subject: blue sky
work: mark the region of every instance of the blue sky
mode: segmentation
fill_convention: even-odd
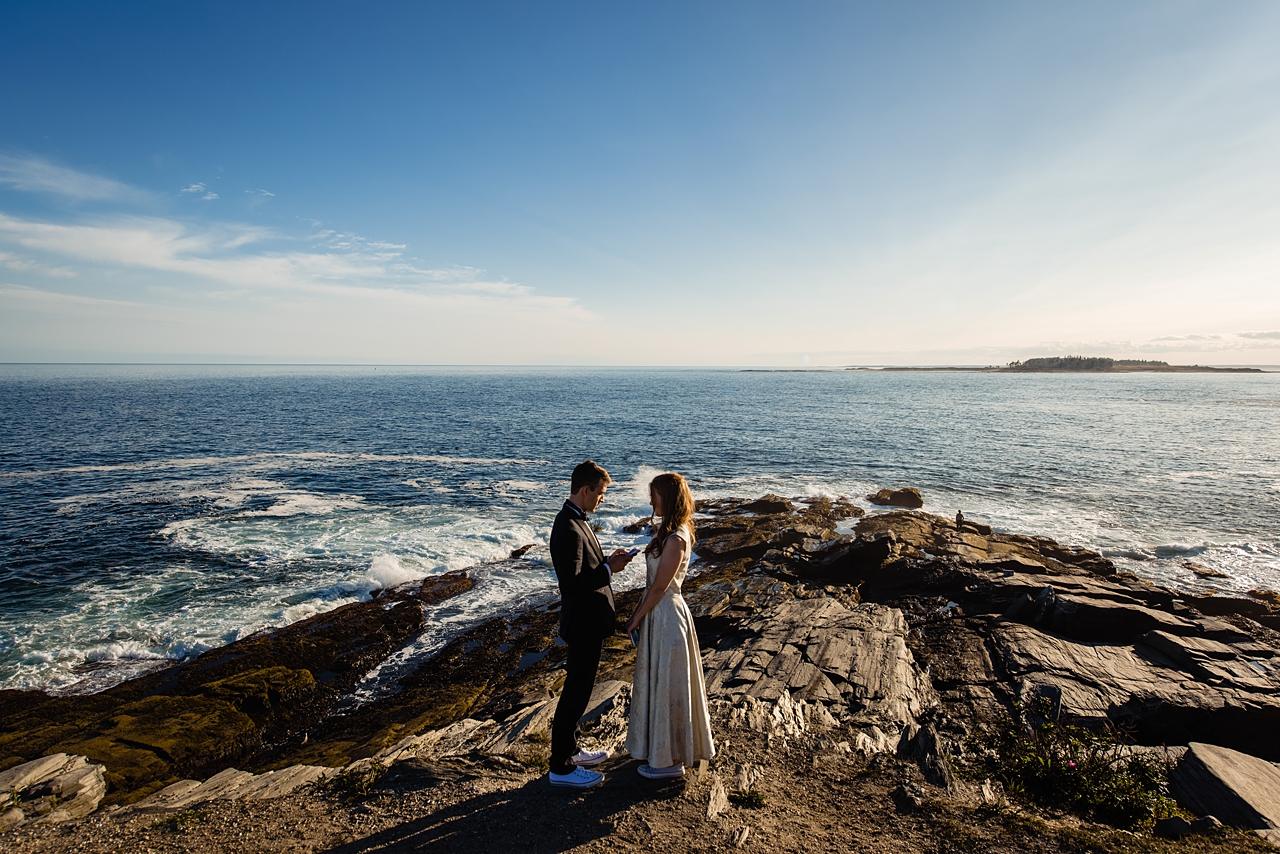
[[[0,360],[744,365],[989,363],[1066,352],[1219,364],[1280,364],[1280,5],[1271,2],[1161,3],[724,3],[4,4],[0,17]]]

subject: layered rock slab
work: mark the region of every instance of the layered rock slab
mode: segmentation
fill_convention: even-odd
[[[785,691],[798,699],[826,704],[848,720],[900,729],[916,720],[936,699],[927,677],[920,673],[906,642],[907,624],[899,609],[867,603],[850,609],[832,597],[788,601],[765,609],[741,628],[741,641],[703,656],[708,695],[736,702],[745,697],[775,702]]]
[[[1192,743],[1170,778],[1170,792],[1181,805],[1200,815],[1211,815],[1228,824],[1243,828],[1259,830],[1280,830],[1280,767],[1242,752],[1210,744]]]
[[[16,766],[0,774],[0,793],[22,806],[6,812],[5,825],[12,826],[28,821],[55,822],[81,818],[96,810],[107,790],[103,766],[92,763],[84,756],[56,753]]]
[[[1099,723],[1110,720],[1126,723],[1140,741],[1150,744],[1182,744],[1199,736],[1270,759],[1280,759],[1280,746],[1273,737],[1280,724],[1280,683],[1269,659],[1249,659],[1225,645],[1210,646],[1202,639],[1182,639],[1159,632],[1151,633],[1148,643],[1129,645],[1076,642],[1015,623],[999,624],[992,632],[993,643],[1018,699],[1025,701],[1035,696],[1059,695],[1062,714]],[[1244,660],[1221,662],[1245,668],[1244,679],[1220,678],[1206,682],[1184,668],[1164,650],[1202,650],[1206,647]]]

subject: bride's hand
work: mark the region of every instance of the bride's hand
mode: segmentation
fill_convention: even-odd
[[[640,619],[638,615],[633,615],[627,623],[625,629],[625,630],[628,635],[635,631],[639,627]]]

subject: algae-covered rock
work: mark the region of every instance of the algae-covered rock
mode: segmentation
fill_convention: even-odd
[[[124,683],[96,695],[52,697],[36,691],[0,691],[0,770],[52,753],[81,754],[105,766],[112,800],[124,803],[155,791],[183,776],[206,776],[230,764],[248,761],[273,744],[315,725],[367,672],[424,628],[423,607],[466,591],[472,583],[465,573],[453,572],[385,590],[369,601],[350,604],[286,627],[264,631],[203,654],[193,660]]]

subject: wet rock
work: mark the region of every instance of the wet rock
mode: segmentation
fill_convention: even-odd
[[[909,508],[919,508],[923,506],[923,501],[919,490],[913,487],[896,489],[882,489],[875,493],[866,496],[866,500],[876,505]]]
[[[789,499],[770,493],[760,498],[742,505],[740,511],[757,514],[767,514],[790,513],[796,509],[794,504]]]
[[[700,534],[695,548],[700,557],[704,560],[724,562],[745,558],[750,559],[759,559],[771,548],[770,541],[773,532],[751,528],[746,530],[723,533],[712,533],[705,536]]]
[[[835,497],[819,496],[803,499],[799,502],[809,507],[806,516],[816,516],[832,522],[837,522],[849,519],[862,517],[866,513],[863,509],[842,496]]]
[[[645,532],[651,527],[653,518],[652,516],[646,516],[631,523],[623,527],[623,532],[628,534],[637,535]]]
[[[1213,815],[1227,824],[1246,829],[1280,829],[1280,768],[1255,756],[1211,744],[1193,743],[1170,777],[1170,792],[1180,805],[1200,815]]]
[[[473,581],[463,573],[448,573],[383,591],[369,601],[351,604],[280,629],[265,631],[205,653],[191,661],[135,679],[95,695],[53,697],[33,692],[0,691],[0,767],[13,766],[52,752],[80,754],[104,766],[113,797],[124,802],[146,796],[179,776],[198,777],[253,758],[267,745],[312,727],[374,666],[424,628],[422,604],[432,604],[468,590]]]

